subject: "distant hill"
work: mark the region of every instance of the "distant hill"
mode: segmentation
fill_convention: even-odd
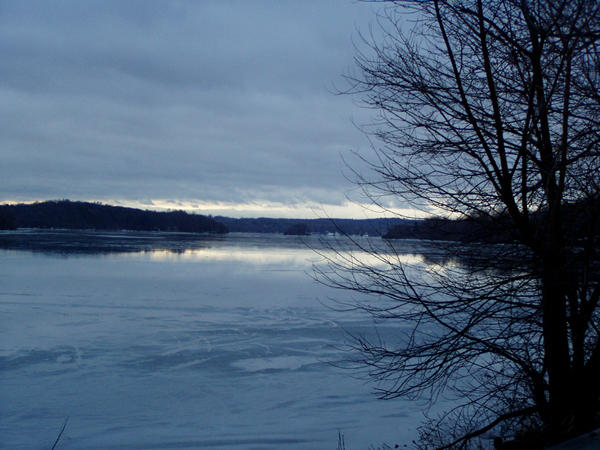
[[[159,231],[205,232],[219,233],[232,232],[299,234],[316,234],[339,233],[359,235],[382,236],[391,226],[403,224],[411,224],[415,221],[396,218],[368,219],[294,219],[272,218],[246,218],[210,217],[187,213],[183,211],[159,212],[94,203],[64,200],[55,200],[30,204],[0,205],[0,229],[31,228],[53,228],[76,229]]]
[[[410,239],[433,240],[442,240],[468,242],[483,242],[494,243],[507,242],[511,241],[514,237],[510,232],[514,230],[509,226],[503,226],[506,222],[507,218],[500,218],[494,221],[487,219],[446,219],[435,217],[391,226],[382,237],[385,239]]]
[[[159,212],[93,203],[61,200],[59,201],[48,201],[30,204],[0,205],[0,229],[29,228],[54,228],[77,229],[118,230],[197,232],[220,233],[228,233],[227,227],[221,223],[207,216],[189,214],[185,211]]]
[[[392,225],[382,237],[386,239],[408,239],[447,240],[468,242],[504,243],[519,239],[519,231],[507,214],[502,214],[492,217],[484,216],[459,219],[428,218],[423,220],[407,221]],[[600,233],[600,222],[598,215],[600,200],[596,197],[576,201],[566,202],[561,205],[565,238],[572,242],[589,238],[591,232]],[[543,233],[548,213],[545,207],[531,213],[529,219],[532,223],[534,232]]]
[[[35,228],[115,230],[225,233],[229,232],[278,233],[293,235],[339,233],[351,235],[381,236],[385,239],[416,239],[503,242],[512,240],[504,228],[492,232],[494,222],[479,222],[467,220],[454,220],[435,218],[412,220],[396,218],[364,219],[295,219],[273,218],[232,218],[219,216],[213,217],[191,214],[184,211],[160,212],[94,203],[65,200],[55,200],[30,204],[0,205],[0,229]]]
[[[395,225],[409,223],[414,221],[397,218],[363,219],[293,219],[271,218],[232,218],[217,216],[214,219],[226,225],[231,232],[273,233],[294,234],[316,234],[339,233],[354,235],[359,235],[380,236],[386,233],[389,228]]]

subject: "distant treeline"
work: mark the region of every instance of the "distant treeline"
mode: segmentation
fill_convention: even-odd
[[[391,226],[382,237],[386,239],[403,239],[450,240],[465,242],[503,243],[512,241],[520,238],[518,229],[507,215],[498,215],[493,217],[487,216],[452,220],[439,218],[430,218],[422,220],[408,221]],[[569,232],[564,239],[574,242],[591,234],[589,227],[596,228],[595,234],[600,233],[600,200],[595,198],[573,202],[569,202],[562,205],[563,226]],[[546,210],[542,209],[531,214],[529,219],[537,225],[533,228],[543,233],[546,219]]]
[[[183,211],[159,212],[84,202],[78,202],[66,200],[48,201],[30,204],[0,205],[0,229],[31,228],[50,228],[116,230],[162,231],[228,233],[227,227],[211,218],[206,216],[191,214]]]
[[[440,218],[426,218],[428,219],[419,220],[397,224],[389,228],[383,236],[384,239],[413,239],[436,240],[449,240],[467,242],[485,242],[494,243],[507,242],[513,239],[511,232],[511,227],[500,227],[497,221],[486,219],[475,220],[473,219],[465,219],[455,220]]]
[[[183,211],[159,212],[95,203],[59,200],[29,204],[0,205],[0,229],[31,228],[53,228],[78,229],[158,231],[225,233],[229,232],[278,233],[297,235],[339,233],[355,235],[381,236],[386,239],[407,239],[452,240],[466,242],[508,242],[516,238],[517,230],[510,225],[508,217],[476,218],[457,220],[434,218],[411,220],[397,218],[373,219],[293,219],[271,218],[231,218],[219,216],[214,217],[192,214]],[[563,205],[567,209],[566,220],[576,222],[567,229],[578,230],[577,223],[594,223],[583,216],[598,211],[598,200]],[[531,220],[543,220],[543,214],[533,214]]]
[[[363,219],[293,219],[271,218],[232,218],[217,216],[214,219],[224,224],[232,232],[275,233],[280,233],[294,235],[340,233],[352,235],[359,235],[380,236],[386,233],[389,227],[398,224],[406,222],[413,222],[397,218]]]
[[[31,228],[53,228],[76,229],[161,231],[204,232],[224,233],[228,231],[235,232],[266,233],[280,233],[293,235],[339,233],[359,235],[382,236],[392,225],[414,222],[401,219],[293,219],[271,218],[243,218],[213,217],[191,214],[182,211],[168,212],[158,212],[94,203],[63,200],[56,200],[30,204],[0,205],[0,229]]]
[[[463,220],[432,219],[418,220],[409,220],[397,218],[373,219],[294,219],[272,218],[231,218],[219,216],[214,217],[192,214],[182,211],[160,212],[94,203],[65,200],[56,200],[30,204],[0,205],[0,229],[33,228],[158,231],[224,233],[228,232],[277,233],[297,235],[337,233],[357,235],[382,236],[387,239],[399,239],[403,238],[445,240],[484,240],[504,241],[509,238],[505,234],[489,233],[489,227]]]

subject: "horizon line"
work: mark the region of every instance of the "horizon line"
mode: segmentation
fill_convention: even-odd
[[[371,205],[348,201],[341,205],[331,204],[319,204],[312,202],[285,204],[281,202],[261,201],[245,203],[223,202],[212,202],[197,200],[148,199],[140,200],[118,199],[96,199],[76,200],[65,198],[55,198],[53,199],[16,200],[0,200],[0,205],[34,204],[38,203],[68,201],[72,202],[93,203],[108,206],[125,207],[149,211],[165,212],[184,211],[190,214],[237,219],[256,219],[260,218],[281,219],[310,220],[326,219],[333,220],[409,219],[407,220],[424,219],[433,215],[411,208],[376,208]]]

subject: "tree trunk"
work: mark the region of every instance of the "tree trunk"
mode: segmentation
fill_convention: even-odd
[[[544,345],[545,353],[545,365],[548,373],[549,407],[547,424],[554,435],[564,434],[572,425],[571,421],[574,413],[574,394],[568,338],[566,311],[566,297],[564,240],[562,233],[557,207],[551,204],[548,219],[547,239],[544,253],[542,257],[542,275],[541,279]]]

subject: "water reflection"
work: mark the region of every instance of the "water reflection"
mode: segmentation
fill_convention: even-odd
[[[423,243],[405,242],[396,250],[380,239],[366,240],[362,238],[345,239],[337,237],[333,239],[321,236],[299,237],[268,234],[233,233],[225,236],[202,235],[187,233],[137,232],[101,232],[78,230],[18,230],[0,233],[0,249],[11,250],[21,250],[65,257],[75,257],[95,255],[110,255],[122,258],[141,258],[159,262],[225,262],[255,265],[278,265],[282,267],[306,268],[330,260],[334,260],[342,254],[356,264],[378,266],[432,264],[423,253]]]
[[[66,256],[104,254],[137,253],[154,250],[159,248],[176,252],[191,248],[201,248],[219,243],[221,237],[199,234],[183,233],[139,232],[120,231],[108,232],[81,230],[54,230],[21,229],[14,231],[0,231],[0,249],[13,250],[24,250],[49,254],[60,254]]]
[[[274,264],[300,266],[309,266],[318,261],[313,251],[309,249],[252,248],[234,247],[218,248],[187,249],[182,250],[164,249],[153,249],[142,253],[151,260],[177,262],[175,261],[188,262],[196,261],[199,262],[234,262],[258,265],[272,265]]]
[[[163,261],[176,261],[189,262],[193,261],[204,262],[233,262],[257,265],[306,266],[307,267],[325,262],[329,259],[333,260],[337,256],[334,250],[320,250],[318,255],[312,248],[297,248],[293,249],[266,247],[262,248],[258,247],[251,248],[245,247],[213,247],[215,248],[189,249],[175,251],[170,249],[155,249],[143,252],[150,260]],[[352,252],[352,258],[359,264],[377,266],[395,264],[415,265],[425,263],[424,255],[408,253],[391,255],[380,254],[376,255],[363,251]]]

